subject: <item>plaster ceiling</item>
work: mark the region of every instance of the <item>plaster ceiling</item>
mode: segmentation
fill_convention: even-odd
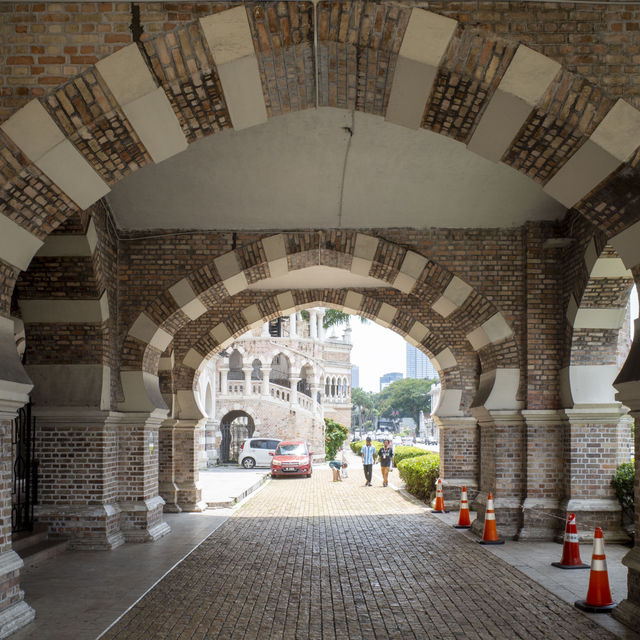
[[[158,164],[141,169],[118,183],[107,196],[119,226],[125,229],[165,229],[266,230],[317,228],[455,227],[516,227],[528,220],[545,220],[561,218],[566,209],[542,191],[538,184],[505,165],[491,162],[467,150],[463,144],[426,130],[412,130],[385,122],[381,117],[326,108],[303,111],[271,119],[264,124],[239,131],[227,130],[189,145],[187,150]]]

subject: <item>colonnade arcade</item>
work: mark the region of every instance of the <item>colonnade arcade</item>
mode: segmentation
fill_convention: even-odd
[[[555,538],[565,509],[575,511],[585,531],[601,525],[610,539],[621,539],[620,511],[609,482],[617,464],[631,453],[630,422],[640,416],[640,324],[622,369],[618,360],[628,292],[640,279],[640,112],[633,72],[613,82],[605,70],[616,7],[584,7],[595,42],[592,55],[604,65],[583,72],[563,47],[521,30],[523,13],[536,24],[557,22],[546,2],[482,14],[492,3],[463,3],[280,3],[201,5],[176,17],[164,5],[140,12],[148,29],[142,42],[127,33],[97,43],[94,60],[65,65],[41,81],[34,65],[19,66],[18,46],[11,84],[22,90],[0,98],[5,118],[0,126],[0,450],[4,469],[13,464],[9,429],[18,409],[31,401],[37,421],[41,481],[35,513],[52,535],[68,537],[75,549],[111,549],[126,542],[154,541],[170,532],[163,511],[203,509],[198,473],[199,444],[205,419],[194,398],[194,387],[208,358],[228,348],[249,328],[319,306],[341,309],[389,327],[432,358],[443,384],[438,408],[441,474],[450,496],[463,484],[476,488],[480,527],[488,491],[494,492],[500,532],[523,540]],[[19,586],[22,562],[11,546],[11,481],[0,477],[0,629],[18,629],[34,616]],[[627,555],[629,595],[614,614],[629,623],[640,618],[640,539]],[[242,380],[253,381],[254,362],[241,362]],[[583,39],[586,32],[569,16],[562,23]],[[637,28],[614,32],[638,46]],[[96,22],[124,24],[106,8]],[[636,465],[635,504],[640,504],[640,471]],[[15,25],[30,36],[31,20]],[[640,450],[640,430],[635,430],[635,451]],[[317,315],[310,332],[322,331]]]

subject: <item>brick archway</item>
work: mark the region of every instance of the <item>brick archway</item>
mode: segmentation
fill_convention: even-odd
[[[157,368],[162,353],[181,329],[215,309],[237,306],[224,321],[219,321],[193,345],[186,357],[188,366],[196,370],[207,354],[244,332],[253,324],[317,302],[344,308],[388,326],[430,355],[442,371],[455,371],[458,364],[450,344],[428,326],[423,314],[428,313],[438,325],[453,326],[473,358],[478,358],[482,369],[476,401],[494,407],[515,409],[520,405],[520,361],[513,331],[503,314],[487,299],[465,282],[422,255],[380,238],[356,232],[334,233],[328,238],[320,232],[302,234],[305,244],[300,244],[301,234],[276,234],[225,254],[214,260],[214,264],[200,269],[177,282],[139,314],[129,329],[123,350],[122,382],[125,398],[122,409],[130,410],[163,406],[150,404],[160,399]],[[307,267],[324,265],[374,278],[384,287],[391,287],[399,299],[394,305],[356,290],[335,290],[331,295],[284,291],[244,307],[233,298],[247,289],[249,285]],[[440,406],[450,415],[460,415],[462,394],[460,373],[447,378],[457,382],[447,388]],[[306,250],[306,242],[315,247],[312,251]],[[411,307],[422,309],[418,316]]]
[[[130,44],[93,63],[39,100],[30,101],[0,126],[4,181],[1,189],[3,234],[7,240],[1,247],[6,278],[13,281],[17,270],[23,270],[48,234],[77,210],[84,209],[107,193],[112,185],[139,168],[181,152],[190,142],[231,127],[242,129],[278,115],[315,106],[352,109],[384,117],[399,125],[436,131],[466,144],[473,152],[504,163],[543,185],[545,190],[567,207],[575,206],[582,215],[609,235],[622,232],[639,219],[633,204],[639,198],[637,172],[640,113],[621,99],[616,102],[577,74],[564,70],[559,63],[525,46],[463,24],[448,16],[418,8],[321,2],[314,17],[312,3],[287,3],[284,16],[275,15],[275,7],[220,5],[213,14],[176,26],[175,31],[146,38],[143,45]],[[317,55],[343,65],[347,76],[369,69],[377,81],[363,84],[362,95],[330,73],[328,64],[319,66],[317,103],[312,100],[316,81],[312,64],[298,64],[298,59],[313,60],[313,28],[318,30]],[[238,53],[225,52],[224,25],[236,28]],[[423,93],[407,91],[418,82],[425,87]],[[277,75],[277,69],[287,69],[285,83]],[[238,75],[240,62],[252,70]],[[456,101],[447,98],[455,86]],[[582,110],[572,112],[578,101]]]

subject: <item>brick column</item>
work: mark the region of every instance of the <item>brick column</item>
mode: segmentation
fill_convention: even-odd
[[[606,540],[610,542],[627,542],[628,537],[621,528],[621,508],[610,483],[617,467],[619,444],[619,423],[626,413],[617,402],[608,406],[600,406],[575,409],[566,409],[567,424],[565,429],[564,448],[565,469],[564,490],[565,499],[561,503],[562,510],[576,513],[580,540],[592,540],[594,528],[598,526],[602,527]]]
[[[169,419],[164,421],[159,429],[159,493],[165,502],[163,509],[164,512],[173,513],[181,512],[182,510],[178,503],[178,487],[175,481],[175,476],[174,472],[175,464],[175,433],[174,426],[175,420]]]
[[[120,509],[118,505],[118,458],[120,414],[87,407],[34,407],[32,412],[37,422],[37,447],[39,463],[39,478],[38,505],[33,509],[39,522],[47,525],[49,536],[68,538],[73,549],[107,550],[116,548],[125,542],[120,523]]]
[[[11,517],[11,505],[13,460],[11,440],[12,430],[12,420],[16,417],[18,409],[28,401],[28,389],[19,390],[19,384],[2,380],[0,384],[0,534],[0,637],[6,637],[34,620],[35,612],[24,600],[24,593],[20,588],[20,574],[23,562],[16,552],[12,550]]]
[[[180,419],[175,421],[174,428],[175,455],[174,474],[175,481],[178,488],[178,504],[182,511],[193,512],[200,512],[206,510],[207,504],[202,499],[202,489],[199,477],[199,448],[198,444],[201,440],[201,433],[207,418],[196,420]]]
[[[127,542],[142,542],[153,541],[170,532],[170,528],[162,518],[164,502],[158,491],[159,428],[166,415],[166,411],[158,410],[150,413],[123,413],[120,417],[119,476],[118,504],[121,510],[121,528]]]
[[[523,528],[520,532],[519,539],[534,540],[551,540],[564,534],[564,513],[561,508],[560,497],[563,493],[564,467],[562,453],[565,424],[564,414],[553,410],[536,410],[534,411],[521,411],[526,423],[526,495],[523,505]]]
[[[620,603],[612,612],[612,616],[632,628],[636,628],[640,619],[640,496],[640,405],[640,400],[632,403],[633,410],[629,413],[635,421],[634,437],[635,441],[635,496],[634,500],[635,508],[635,519],[634,524],[636,532],[634,546],[623,558],[622,563],[628,567],[627,588],[627,598]]]
[[[447,417],[433,416],[439,430],[440,475],[443,481],[443,492],[445,500],[459,500],[461,487],[466,486],[472,499],[478,488],[479,455],[478,450],[478,424],[475,417]]]
[[[516,538],[522,526],[522,504],[524,495],[526,470],[525,445],[525,425],[520,410],[488,410],[482,407],[471,410],[480,427],[480,491],[473,502],[474,506],[478,511],[478,517],[472,527],[473,532],[482,536],[488,492],[493,493],[498,531],[501,536],[507,538]]]

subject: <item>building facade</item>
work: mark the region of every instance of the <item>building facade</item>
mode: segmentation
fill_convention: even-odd
[[[437,371],[426,354],[418,349],[413,345],[406,343],[406,377],[414,379],[438,379]]]
[[[35,615],[20,587],[21,560],[12,547],[11,508],[14,485],[25,479],[8,474],[25,447],[11,445],[11,427],[24,406],[37,418],[39,488],[33,516],[54,536],[69,537],[75,549],[111,549],[123,543],[152,542],[169,533],[163,511],[201,509],[199,479],[203,430],[208,419],[195,400],[194,387],[207,362],[254,328],[307,309],[330,307],[365,317],[393,330],[430,357],[439,374],[442,392],[433,416],[439,429],[441,475],[447,492],[456,495],[461,485],[476,488],[479,514],[492,491],[501,534],[520,539],[552,539],[561,534],[564,512],[574,511],[586,533],[600,525],[609,540],[625,538],[610,477],[618,464],[640,449],[640,430],[629,427],[640,414],[639,331],[624,362],[619,347],[629,292],[640,276],[640,77],[634,65],[640,43],[640,16],[632,4],[462,1],[458,2],[62,3],[1,3],[0,182],[0,420],[2,428],[0,495],[0,625],[3,634],[26,623]],[[640,540],[623,560],[628,570],[628,596],[614,615],[631,624],[640,619]],[[636,464],[636,530],[640,529],[640,471]]]
[[[397,380],[403,379],[404,375],[400,372],[390,372],[383,375],[379,377],[379,391],[381,391],[393,382]]]
[[[312,308],[302,314],[298,312],[252,329],[238,338],[223,352],[212,357],[202,369],[195,387],[196,400],[202,413],[207,416],[204,453],[204,464],[237,461],[239,447],[246,438],[254,436],[270,436],[282,440],[305,440],[317,460],[324,458],[324,417],[330,418],[348,427],[350,423],[351,392],[350,331],[346,330],[341,338],[327,336],[323,325],[324,309]]]

